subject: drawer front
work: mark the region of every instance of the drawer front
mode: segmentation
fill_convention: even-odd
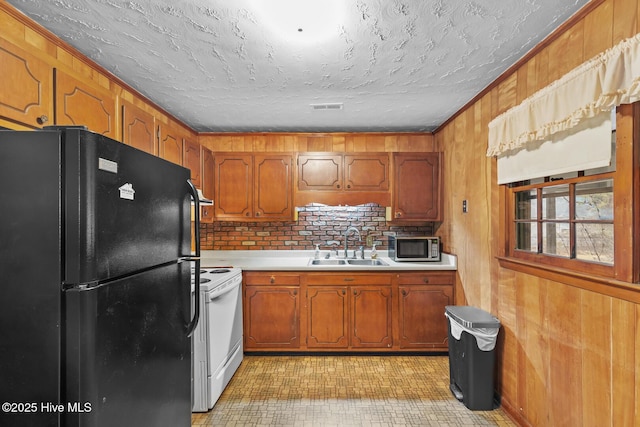
[[[245,273],[244,281],[246,285],[299,285],[300,281],[300,277],[298,274],[276,273],[266,273],[263,272],[259,273]]]
[[[428,285],[452,285],[454,282],[454,272],[431,272],[427,273],[420,273],[398,274],[398,285],[413,285],[417,284]]]
[[[306,277],[308,285],[343,285],[391,285],[391,274],[386,273],[378,274],[346,274],[342,273],[338,274],[328,274],[308,274]]]

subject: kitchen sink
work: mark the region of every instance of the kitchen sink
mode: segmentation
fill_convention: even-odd
[[[311,259],[309,263],[310,266],[347,266],[351,265],[356,266],[385,266],[389,264],[377,259],[347,259],[349,260],[341,259]]]
[[[349,259],[351,260],[347,260],[347,261],[349,265],[368,266],[387,266],[388,264],[380,260],[376,259]]]
[[[309,263],[309,265],[316,266],[331,266],[342,265],[346,265],[346,260],[342,259],[312,259]]]

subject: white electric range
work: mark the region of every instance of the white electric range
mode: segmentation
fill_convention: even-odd
[[[200,269],[200,319],[193,335],[193,412],[206,412],[213,407],[243,360],[242,281],[241,269],[233,267],[212,267]]]

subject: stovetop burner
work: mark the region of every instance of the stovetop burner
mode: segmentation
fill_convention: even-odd
[[[227,273],[231,271],[231,270],[223,268],[218,268],[220,269],[214,269],[208,270],[208,272],[214,274],[218,274]]]
[[[203,284],[201,283],[206,283],[211,281],[211,279],[205,278],[200,278],[200,283]]]

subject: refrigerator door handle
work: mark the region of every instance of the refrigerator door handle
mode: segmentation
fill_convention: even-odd
[[[200,237],[199,198],[196,188],[189,178],[187,182],[195,207],[195,228],[194,232],[195,244],[195,251],[194,256],[190,256],[185,259],[190,262],[195,262],[195,271],[194,284],[195,288],[194,293],[194,312],[193,317],[187,328],[187,336],[191,336],[196,328],[200,314]]]

